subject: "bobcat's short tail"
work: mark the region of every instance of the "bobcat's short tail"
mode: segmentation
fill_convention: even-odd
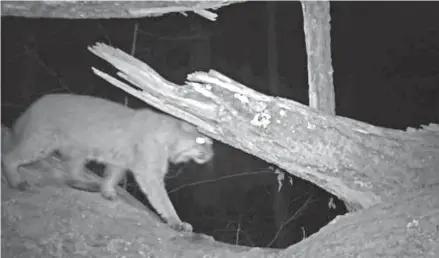
[[[81,190],[89,192],[100,192],[100,183],[96,182],[88,181],[83,181],[75,179],[69,179],[65,181],[66,185],[70,186],[72,188]]]

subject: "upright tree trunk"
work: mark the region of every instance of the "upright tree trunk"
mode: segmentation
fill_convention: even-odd
[[[333,81],[333,70],[331,60],[331,54],[330,19],[330,5],[328,0],[323,1],[301,1],[304,18],[304,27],[307,53],[308,57],[308,70],[309,92],[309,106],[326,114],[335,115],[335,97]]]

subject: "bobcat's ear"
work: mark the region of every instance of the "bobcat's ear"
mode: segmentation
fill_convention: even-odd
[[[181,121],[180,126],[183,130],[183,131],[191,133],[194,132],[198,132],[197,127],[193,125],[184,121]]]

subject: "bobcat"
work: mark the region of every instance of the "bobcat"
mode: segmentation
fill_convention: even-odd
[[[114,102],[90,96],[69,94],[53,94],[43,96],[31,105],[17,120],[7,140],[10,146],[3,156],[4,174],[11,187],[26,190],[30,185],[20,178],[19,167],[42,159],[56,152],[62,155],[69,176],[64,182],[71,187],[93,192],[100,191],[103,197],[111,200],[117,197],[116,186],[129,168],[132,172],[141,189],[159,214],[173,229],[180,231],[192,231],[191,225],[180,220],[167,194],[164,183],[164,178],[167,172],[169,163],[179,163],[193,160],[199,164],[208,162],[213,156],[212,140],[199,133],[195,126],[173,117],[155,112],[149,109],[135,110]],[[83,178],[84,166],[90,159],[106,164],[106,172],[102,182],[88,181]]]

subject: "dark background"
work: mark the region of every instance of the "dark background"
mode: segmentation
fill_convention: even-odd
[[[71,92],[98,96],[124,103],[135,109],[146,105],[91,73],[91,66],[110,71],[110,66],[86,50],[95,42],[104,42],[131,53],[135,44],[135,56],[147,63],[167,79],[182,84],[187,74],[197,70],[215,69],[248,86],[267,94],[271,93],[267,69],[267,22],[265,2],[252,2],[229,6],[216,11],[219,15],[218,21],[212,22],[189,12],[188,18],[180,14],[170,14],[156,18],[121,20],[87,20],[31,19],[2,17],[2,123],[9,126],[38,96],[56,92]],[[337,114],[383,127],[403,129],[439,121],[439,2],[331,2],[332,53]],[[175,173],[179,168],[173,169],[172,177],[167,182],[171,197],[182,219],[191,223],[197,231],[208,233],[219,240],[246,245],[284,247],[314,233],[336,215],[346,212],[344,206],[335,198],[336,208],[331,207],[331,196],[317,187],[294,177],[292,187],[287,177],[280,192],[274,168],[259,159],[216,142],[215,147],[216,155],[212,166],[198,166],[191,164],[182,167],[183,173]],[[307,69],[301,5],[297,2],[276,2],[276,34],[281,96],[306,104],[308,103]],[[137,42],[133,43],[133,33],[136,22],[138,26]]]

